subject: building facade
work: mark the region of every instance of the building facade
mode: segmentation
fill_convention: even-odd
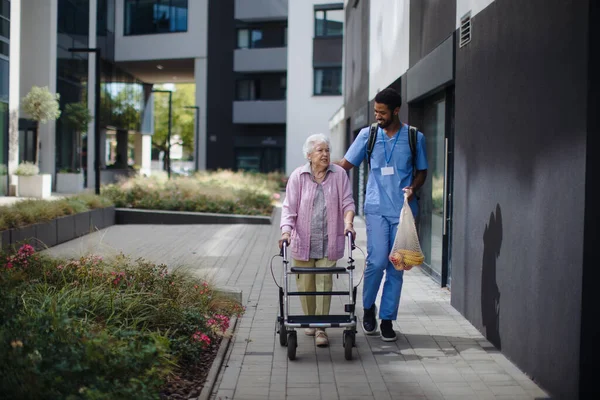
[[[426,261],[423,269],[452,292],[451,303],[492,343],[556,399],[597,398],[593,361],[599,354],[594,342],[599,332],[593,320],[597,302],[593,295],[597,274],[591,251],[599,236],[593,187],[600,166],[594,154],[598,140],[598,89],[593,55],[598,43],[598,30],[592,22],[599,12],[597,1],[553,1],[481,0],[418,1],[400,0],[350,0],[346,2],[346,17],[344,119],[335,114],[330,123],[335,133],[346,131],[347,147],[360,129],[372,122],[373,98],[378,91],[389,86],[401,91],[404,102],[400,114],[402,121],[418,127],[425,134],[429,161],[428,181],[421,191],[419,230]],[[363,170],[352,173],[359,204],[365,188]]]
[[[289,0],[288,55],[288,89],[286,171],[289,174],[296,168],[306,162],[302,153],[302,146],[306,138],[313,133],[329,133],[329,119],[342,105],[343,67],[344,6],[342,2],[337,3],[327,0]],[[332,152],[341,151],[332,142]]]
[[[69,103],[84,103],[94,115],[96,78],[100,78],[100,161],[103,183],[111,181],[118,172],[127,173],[134,164],[144,173],[150,173],[151,167],[154,99],[166,94],[153,92],[153,85],[168,83],[194,83],[196,103],[188,105],[196,109],[195,158],[198,169],[242,169],[266,172],[287,170],[289,154],[293,154],[290,164],[296,164],[301,157],[298,145],[311,132],[326,132],[329,114],[341,105],[343,14],[341,3],[291,1],[292,7],[298,7],[299,17],[293,30],[288,29],[288,0],[218,0],[49,0],[40,4],[35,0],[4,0],[0,9],[0,116],[0,181],[0,194],[7,194],[17,181],[11,175],[19,162],[35,160],[38,155],[41,173],[52,174],[55,186],[58,173],[83,173],[86,187],[94,188],[94,122],[90,123],[87,132],[74,132],[62,119],[38,126],[21,111],[20,101],[33,86],[45,86],[61,96],[60,105],[62,112]],[[290,92],[303,97],[292,113],[287,105]],[[300,44],[298,53],[288,54],[288,38]],[[299,62],[298,69],[292,69],[294,82],[287,72],[290,61]],[[99,70],[96,72],[96,54],[100,55]],[[301,106],[306,99],[310,107]],[[39,136],[39,149],[34,145]]]

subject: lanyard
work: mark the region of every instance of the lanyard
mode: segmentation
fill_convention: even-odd
[[[390,153],[390,157],[388,158],[387,154],[387,150],[385,136],[383,130],[381,130],[382,132],[382,137],[384,148],[384,154],[386,163],[386,167],[390,162],[393,155],[393,152],[397,142],[400,135],[400,130],[397,132],[395,140]]]

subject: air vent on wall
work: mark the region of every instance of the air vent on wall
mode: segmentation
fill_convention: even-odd
[[[460,21],[460,38],[459,47],[461,48],[468,44],[471,40],[471,13],[470,11],[462,17]]]

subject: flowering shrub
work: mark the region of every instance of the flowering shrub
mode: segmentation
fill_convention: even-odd
[[[24,163],[20,163],[16,169],[14,174],[18,176],[34,176],[39,174],[39,167],[35,164],[28,162],[22,162]]]
[[[7,398],[140,399],[155,399],[171,381],[187,371],[202,367],[207,354],[211,354],[229,328],[231,317],[244,311],[240,304],[215,292],[209,284],[179,271],[168,271],[167,267],[138,260],[133,261],[122,255],[110,260],[93,255],[70,260],[53,259],[36,253],[30,245],[24,245],[16,253],[0,255],[0,345],[0,360],[11,360],[0,364],[0,392]]]
[[[265,174],[225,171],[200,172],[191,177],[177,177],[170,180],[157,177],[147,177],[137,176],[116,184],[104,186],[101,194],[111,199],[117,207],[182,211],[205,212],[252,215],[271,215],[273,208],[273,200],[278,198],[280,181]]]

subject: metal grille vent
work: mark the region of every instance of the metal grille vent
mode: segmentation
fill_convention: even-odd
[[[460,36],[459,47],[461,48],[468,44],[471,40],[471,13],[470,11],[462,17],[460,23]]]

